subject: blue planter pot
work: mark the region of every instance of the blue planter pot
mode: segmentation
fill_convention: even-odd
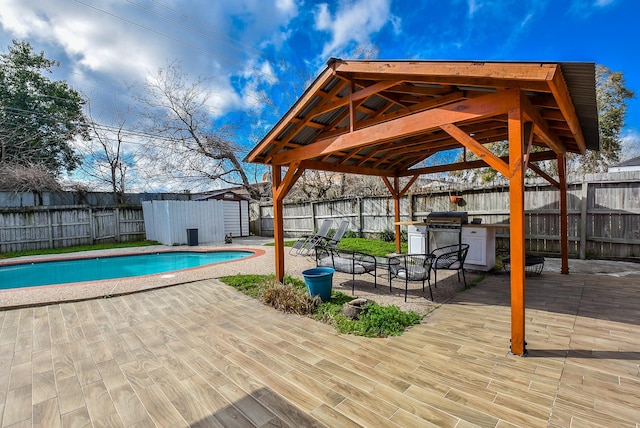
[[[332,289],[332,278],[335,271],[333,268],[325,267],[315,267],[317,268],[308,269],[302,272],[308,293],[312,297],[317,295],[321,297],[322,302],[330,301]]]

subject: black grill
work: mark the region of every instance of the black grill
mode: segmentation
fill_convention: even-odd
[[[425,220],[427,233],[440,231],[443,232],[458,232],[458,243],[462,244],[461,230],[462,232],[462,225],[468,223],[468,219],[467,212],[459,212],[431,212]],[[427,240],[427,250],[430,251],[430,237]]]
[[[461,212],[455,211],[453,212],[430,212],[425,221],[429,229],[430,228],[436,229],[439,228],[461,228],[463,224],[468,223],[468,217],[467,212]]]

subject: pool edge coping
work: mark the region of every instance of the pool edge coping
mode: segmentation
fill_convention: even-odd
[[[174,248],[130,247],[132,251],[125,251],[125,254],[104,254],[99,257],[107,257],[135,255],[164,252],[197,252],[246,251],[254,254],[242,258],[211,264],[173,271],[171,277],[167,277],[167,272],[162,273],[120,278],[81,282],[47,285],[0,290],[0,311],[29,307],[35,307],[70,302],[75,302],[103,298],[107,298],[184,284],[202,280],[218,280],[213,276],[191,275],[217,266],[249,260],[266,254],[265,249],[238,246],[233,248],[219,247],[207,247],[203,248],[185,247]],[[78,258],[78,253],[65,253],[64,257],[59,258],[60,254],[39,256],[31,260],[22,259],[20,263],[1,263],[1,265],[8,265],[92,258],[97,257],[88,251]],[[7,294],[14,298],[14,303],[5,302]],[[123,248],[108,250],[93,250],[103,252],[123,250]],[[135,251],[142,248],[149,249],[145,251]],[[146,280],[151,284],[140,284]]]

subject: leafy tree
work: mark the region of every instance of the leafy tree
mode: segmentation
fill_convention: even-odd
[[[626,87],[622,72],[615,72],[599,64],[596,68],[596,99],[598,108],[600,135],[600,151],[589,151],[584,155],[574,155],[569,160],[570,167],[580,173],[591,173],[606,172],[609,166],[620,161],[621,149],[621,139],[620,134],[624,124],[627,108],[627,100],[634,97],[634,93]]]
[[[596,65],[596,101],[598,109],[600,134],[600,151],[588,151],[585,155],[571,154],[567,155],[567,172],[581,174],[605,172],[610,165],[620,161],[621,149],[621,141],[620,134],[624,124],[628,99],[634,97],[634,93],[627,88],[622,72],[613,72],[605,66]],[[451,172],[452,176],[473,182],[484,183],[504,178],[491,168],[487,167],[467,171]],[[499,156],[508,155],[508,145],[506,141],[488,144],[487,147],[495,154]],[[557,163],[553,161],[538,162],[539,167],[551,175],[557,175]],[[467,159],[478,159],[473,153],[467,152]],[[531,151],[537,151],[542,149],[534,145]],[[462,161],[462,155],[457,160]]]
[[[52,68],[59,66],[59,62],[45,58],[44,52],[36,53],[28,42],[14,40],[12,45],[8,47],[8,52],[0,55],[0,164],[37,165],[57,177],[63,170],[70,171],[78,166],[79,158],[69,143],[77,136],[87,138],[87,122],[82,110],[85,102],[81,95],[64,81],[53,81],[44,74],[52,72]]]

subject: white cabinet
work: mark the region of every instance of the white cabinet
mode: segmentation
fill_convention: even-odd
[[[495,264],[495,229],[484,227],[471,227],[465,226],[462,230],[462,242],[470,245],[465,263],[465,267],[471,269],[485,271],[492,269]]]
[[[409,225],[407,229],[408,249],[409,254],[422,254],[426,253],[427,245],[426,241],[427,237],[426,225],[422,226]]]

